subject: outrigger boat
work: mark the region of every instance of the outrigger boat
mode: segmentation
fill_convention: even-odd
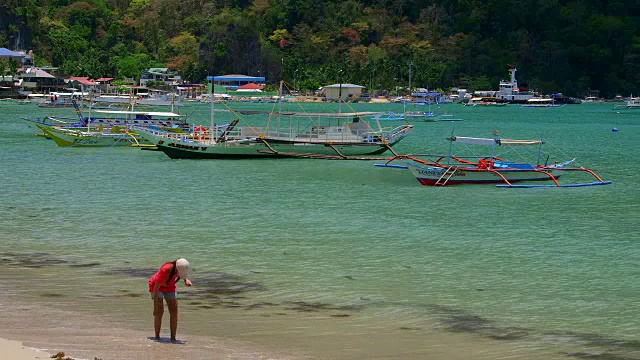
[[[263,117],[239,126],[240,117],[222,127],[216,126],[214,118],[214,102],[210,102],[211,112],[211,123],[209,128],[196,128],[192,134],[178,134],[137,126],[133,128],[172,159],[215,159],[281,157],[336,158],[346,159],[352,157],[377,155],[382,154],[404,138],[413,130],[414,126],[405,122],[395,127],[383,128],[377,118],[368,121],[368,117],[381,114],[373,112],[359,112],[341,113],[328,113],[280,112],[280,102],[276,112],[256,111],[234,111],[235,115],[258,115]],[[262,124],[265,126],[253,126],[248,124]]]
[[[87,130],[58,127],[36,124],[36,127],[43,131],[44,135],[54,141],[58,146],[63,147],[73,146],[74,147],[100,147],[123,146],[136,146],[151,145],[136,133],[129,131],[125,128],[121,128],[117,126],[112,127],[108,130],[104,130],[101,125],[94,130]]]
[[[384,164],[375,164],[379,167],[387,167],[405,169],[409,169],[420,183],[427,186],[443,186],[465,184],[498,184],[497,187],[521,188],[569,187],[604,185],[611,184],[611,181],[604,181],[590,169],[571,166],[575,159],[553,164],[539,164],[543,140],[523,140],[501,139],[494,133],[494,138],[481,138],[453,136],[447,139],[450,143],[449,155],[441,155],[420,154],[414,155],[399,155],[392,158]],[[519,147],[521,146],[538,146],[537,164],[509,161],[494,155],[497,147]],[[454,143],[487,146],[491,148],[491,155],[482,157],[476,156],[454,156],[451,151]],[[585,172],[593,176],[597,181],[584,183],[562,184],[557,181],[563,173],[571,171]],[[513,184],[528,181],[550,181],[554,184]],[[391,164],[395,160],[406,160],[406,165]]]
[[[72,146],[77,147],[100,147],[123,146],[142,146],[151,144],[138,134],[130,129],[132,125],[179,133],[190,126],[184,121],[180,119],[184,116],[171,112],[127,111],[103,110],[97,110],[98,116],[93,117],[90,110],[87,117],[83,117],[78,107],[77,108],[80,121],[65,123],[61,120],[49,118],[42,122],[37,120],[23,119],[34,125],[43,132],[45,137],[52,139],[60,147]],[[51,121],[60,125],[51,125]]]
[[[135,127],[133,129],[155,145],[168,156],[175,159],[209,159],[279,157],[293,157],[336,156],[340,157],[380,155],[400,141],[413,130],[413,125],[405,124],[389,129],[372,127],[365,117],[375,114],[370,112],[355,112],[353,113],[268,113],[271,123],[273,116],[278,118],[277,124],[263,127],[255,127],[247,125],[237,126],[239,118],[221,128],[214,125],[208,128],[201,127],[195,128],[193,134],[177,134],[149,128]]]

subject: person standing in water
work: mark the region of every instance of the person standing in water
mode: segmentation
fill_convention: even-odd
[[[191,281],[187,278],[189,267],[189,263],[185,258],[181,258],[174,261],[163,264],[157,272],[149,278],[148,283],[150,293],[154,302],[153,314],[154,318],[155,339],[159,342],[164,310],[163,298],[166,301],[170,316],[170,330],[172,343],[176,341],[176,335],[178,319],[178,307],[176,295],[176,284],[181,278],[186,286],[192,286]]]

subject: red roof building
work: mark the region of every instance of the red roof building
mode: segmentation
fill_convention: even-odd
[[[263,88],[263,86],[255,84],[256,83],[249,83],[238,87],[237,90],[262,90]]]

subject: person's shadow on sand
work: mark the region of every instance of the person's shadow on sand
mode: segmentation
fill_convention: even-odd
[[[161,343],[173,344],[182,345],[186,344],[186,342],[181,340],[172,340],[168,338],[160,338],[158,341],[155,337],[151,336],[147,338],[149,340]]]

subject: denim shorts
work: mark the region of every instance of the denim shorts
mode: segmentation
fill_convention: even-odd
[[[176,292],[158,292],[158,296],[160,299],[171,300],[175,300],[176,298]],[[152,300],[154,299],[153,293],[150,293]]]

